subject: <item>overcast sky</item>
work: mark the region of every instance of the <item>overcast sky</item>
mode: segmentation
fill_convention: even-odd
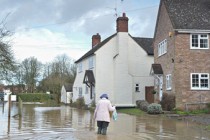
[[[44,63],[53,61],[55,57],[62,54],[66,54],[73,59],[76,60],[89,50],[91,49],[91,39],[93,34],[100,33],[102,40],[103,40],[116,32],[116,14],[120,17],[124,11],[129,19],[129,32],[132,36],[139,37],[153,37],[159,5],[159,0],[0,0],[0,20],[6,19],[6,28],[14,34],[11,37],[11,44],[16,59],[21,61],[32,56],[36,57],[40,61]]]

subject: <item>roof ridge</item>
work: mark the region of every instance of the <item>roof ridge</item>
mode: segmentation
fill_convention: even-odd
[[[118,34],[116,33],[114,34],[113,34],[105,39],[101,42],[96,45],[94,46],[96,47],[94,47],[87,52],[81,57],[76,61],[74,62],[77,63],[86,58],[94,54],[94,52],[98,50],[99,49],[110,40],[115,36]]]

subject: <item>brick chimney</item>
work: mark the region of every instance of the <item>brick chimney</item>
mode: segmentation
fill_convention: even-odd
[[[92,48],[96,45],[101,42],[101,37],[98,32],[97,34],[92,36]]]
[[[128,32],[128,19],[129,21],[128,16],[127,18],[125,13],[124,12],[122,17],[118,17],[116,23],[117,21],[117,32]]]

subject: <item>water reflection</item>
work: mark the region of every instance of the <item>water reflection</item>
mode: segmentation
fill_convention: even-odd
[[[90,111],[84,110],[79,110],[72,108],[68,106],[54,107],[45,107],[42,105],[32,105],[28,104],[23,105],[23,113],[22,117],[11,117],[9,120],[7,114],[8,111],[7,104],[5,104],[4,112],[0,113],[0,139],[14,139],[45,140],[64,139],[73,140],[169,140],[167,139],[176,140],[206,140],[210,139],[210,135],[199,126],[192,123],[170,119],[164,117],[153,115],[146,115],[138,117],[124,114],[118,114],[118,120],[111,122],[106,136],[96,134],[96,129],[97,129],[95,121],[93,119],[93,115]],[[18,114],[17,105],[13,103],[12,108],[11,116]],[[8,125],[10,127],[8,130]],[[1,104],[0,108],[2,108]]]

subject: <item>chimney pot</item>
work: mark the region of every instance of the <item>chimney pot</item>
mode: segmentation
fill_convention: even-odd
[[[97,34],[92,36],[92,48],[96,45],[101,42],[101,37],[99,33],[97,33]]]
[[[126,13],[123,13],[123,17],[126,17]]]

